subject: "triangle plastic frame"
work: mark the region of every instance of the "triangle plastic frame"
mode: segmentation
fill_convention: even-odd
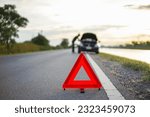
[[[87,88],[99,88],[99,90],[102,86],[96,75],[93,70],[86,58],[83,53],[81,53],[78,58],[71,71],[63,84],[62,88],[65,90],[67,88],[78,88],[82,89]],[[90,80],[75,80],[75,78],[81,68],[82,66],[89,77]]]

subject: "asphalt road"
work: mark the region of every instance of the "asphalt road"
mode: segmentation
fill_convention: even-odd
[[[96,89],[87,89],[86,88],[85,93],[80,93],[80,89],[68,89],[64,91],[62,88],[62,85],[71,69],[73,66],[78,56],[78,54],[72,54],[70,50],[59,50],[55,51],[52,51],[40,52],[25,54],[16,55],[8,56],[1,56],[0,59],[0,99],[17,100],[33,100],[31,99],[38,100],[66,100],[70,99],[71,100],[99,100],[104,99],[102,100],[108,99],[106,93],[103,88],[99,91]],[[85,75],[84,70],[81,70],[78,75],[76,79],[80,79],[82,77],[87,78],[86,73]]]

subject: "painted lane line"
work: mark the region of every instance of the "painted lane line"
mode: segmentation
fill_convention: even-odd
[[[97,76],[102,84],[103,87],[106,92],[109,99],[112,100],[125,100],[125,99],[117,89],[112,83],[110,80],[100,68],[96,63],[90,56],[89,54],[86,54],[86,56],[94,70]]]

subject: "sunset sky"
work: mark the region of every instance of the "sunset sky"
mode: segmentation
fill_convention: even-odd
[[[150,40],[150,0],[0,0],[0,6],[3,6],[5,4],[15,4],[19,13],[28,19],[29,23],[27,27],[23,29],[20,29],[19,35],[21,36],[16,41],[22,42],[26,40],[30,40],[32,37],[36,36],[38,32],[42,32],[50,41],[51,44],[55,45],[60,42],[62,38],[67,38],[71,41],[73,37],[79,33],[81,34],[85,32],[91,32],[96,33],[99,39],[103,45],[110,45],[123,44],[132,40],[139,40],[137,41],[146,40]]]

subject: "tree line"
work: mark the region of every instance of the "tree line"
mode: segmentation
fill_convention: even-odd
[[[121,48],[134,49],[150,49],[150,41],[133,41],[130,43],[126,43],[125,45],[113,46],[113,48]]]
[[[126,43],[125,45],[113,46],[106,46],[102,45],[101,47],[103,48],[107,47],[105,48],[120,48],[133,49],[148,49],[149,51],[150,47],[150,41],[133,41],[130,43]]]
[[[34,37],[29,41],[25,41],[25,43],[33,43],[40,46],[50,47],[56,49],[69,48],[69,43],[68,39],[64,38],[64,40],[63,38],[59,45],[55,46],[50,45],[50,41],[43,35],[39,33],[38,34],[38,35]]]

